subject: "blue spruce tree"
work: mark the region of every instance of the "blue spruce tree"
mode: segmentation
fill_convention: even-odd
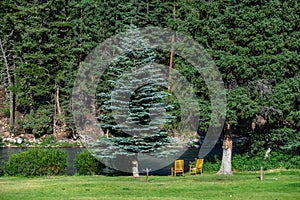
[[[148,40],[141,36],[140,31],[134,25],[130,25],[124,36],[120,38],[120,52],[126,52],[114,60],[105,74],[104,79],[98,89],[101,109],[99,119],[100,125],[105,132],[109,133],[110,137],[103,137],[94,147],[94,153],[109,166],[128,172],[136,168],[137,163],[139,162],[138,155],[142,154],[146,154],[150,156],[154,154],[159,155],[165,155],[172,152],[164,150],[166,145],[170,144],[170,140],[166,126],[172,117],[168,113],[173,107],[167,103],[168,98],[171,94],[166,91],[166,78],[161,67],[154,63],[156,55],[153,48],[149,44]],[[112,161],[115,163],[106,163]]]

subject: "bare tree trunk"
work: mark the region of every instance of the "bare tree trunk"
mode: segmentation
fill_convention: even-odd
[[[59,99],[59,87],[56,83],[55,85],[55,100],[57,111],[57,112],[60,116],[62,113],[60,104]]]
[[[57,139],[63,139],[65,136],[66,138],[66,132],[65,128],[66,126],[65,122],[64,117],[62,114],[62,110],[60,105],[59,96],[59,87],[56,83],[55,86],[55,100],[54,98],[55,102],[55,110],[54,115],[53,130],[54,134]]]
[[[139,177],[138,162],[139,161],[135,160],[133,161],[132,162],[132,169],[133,177]]]
[[[10,130],[14,132],[15,120],[15,95],[10,89],[9,91],[10,109]],[[6,54],[4,49],[3,46],[1,39],[0,40],[0,46],[2,53],[6,70],[8,85],[9,86],[13,86],[14,82],[13,83],[13,79],[10,73],[10,70]]]
[[[168,92],[172,91],[171,90],[172,73],[173,61],[174,49],[174,45],[175,37],[174,33],[173,33],[171,41],[171,49],[170,56],[169,71]],[[176,19],[176,0],[174,0],[173,7],[173,19]]]
[[[270,145],[269,145],[265,153],[264,159],[267,159],[269,157],[272,150]]]
[[[10,105],[10,132],[15,133],[14,129],[15,127],[15,95],[10,89],[9,93]]]
[[[224,139],[222,149],[223,149],[222,160],[221,166],[220,169],[217,174],[229,175],[233,175],[232,168],[231,159],[232,161],[232,138],[230,124],[228,124],[224,134]]]

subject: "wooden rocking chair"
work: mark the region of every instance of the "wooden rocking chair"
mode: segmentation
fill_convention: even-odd
[[[175,160],[173,168],[171,168],[171,174],[172,176],[176,176],[178,174],[176,173],[181,173],[182,176],[184,176],[184,160]]]
[[[190,175],[195,174],[193,175],[197,175],[197,173],[201,174],[201,175],[203,174],[203,170],[202,168],[204,160],[203,158],[199,158],[201,159],[197,159],[195,165],[190,165],[190,169],[189,172],[190,170]]]

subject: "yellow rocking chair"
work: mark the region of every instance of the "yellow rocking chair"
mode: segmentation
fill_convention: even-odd
[[[184,160],[175,160],[173,168],[171,168],[171,174],[172,176],[176,176],[178,174],[176,173],[181,173],[182,176],[184,176]]]
[[[193,175],[197,175],[197,173],[201,174],[201,175],[203,174],[203,170],[202,168],[204,160],[203,158],[199,158],[201,159],[197,159],[195,165],[190,165],[190,170],[189,168],[190,175],[195,174]]]

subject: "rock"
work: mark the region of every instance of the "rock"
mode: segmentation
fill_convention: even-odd
[[[0,137],[6,138],[10,137],[10,133],[6,131],[5,132],[1,132],[0,135]]]
[[[13,138],[5,138],[4,137],[3,142],[15,143],[17,141]]]
[[[34,134],[24,134],[24,139],[29,142],[31,143],[36,142],[36,140]]]
[[[23,139],[21,138],[17,138],[16,142],[19,144],[21,144],[23,141]]]

